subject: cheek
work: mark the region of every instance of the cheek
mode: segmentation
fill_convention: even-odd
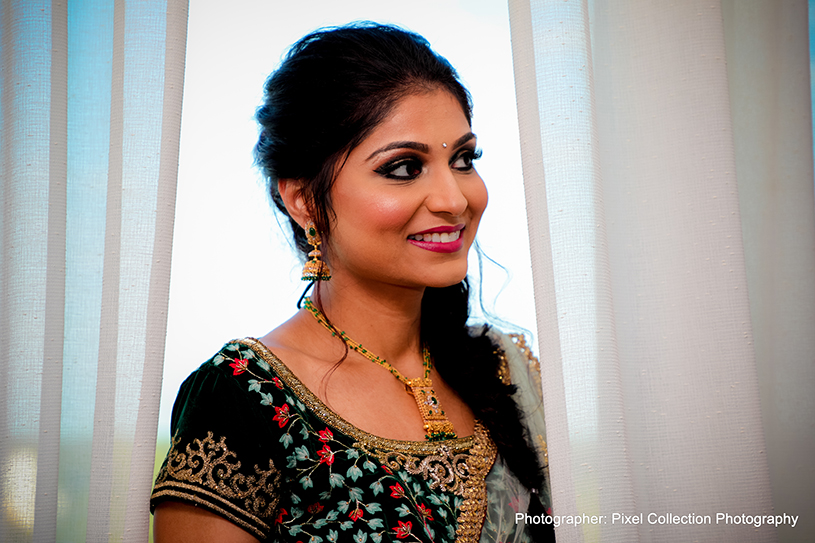
[[[404,192],[400,194],[390,194],[386,191],[379,191],[375,193],[363,191],[358,191],[354,194],[338,194],[335,200],[335,211],[338,216],[338,222],[343,224],[341,228],[347,234],[353,233],[357,240],[390,232],[402,231],[415,213],[417,208],[410,198],[406,198]]]
[[[473,214],[473,220],[477,223],[480,219],[488,204],[488,194],[486,186],[483,181],[479,178],[477,182],[472,184],[466,195],[469,206]]]
[[[363,200],[363,207],[359,208],[359,213],[354,220],[361,226],[366,224],[368,228],[382,230],[402,230],[414,215],[417,207],[410,202],[404,196],[400,197],[380,194],[375,198]]]

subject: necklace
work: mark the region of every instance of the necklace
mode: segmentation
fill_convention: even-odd
[[[332,336],[337,336],[351,349],[357,352],[369,360],[386,369],[404,385],[407,393],[413,396],[423,420],[426,440],[431,441],[439,441],[456,438],[457,436],[452,425],[441,406],[433,387],[430,375],[432,365],[430,355],[427,349],[423,347],[423,363],[424,373],[423,377],[408,379],[384,359],[374,354],[352,339],[344,332],[332,327],[323,314],[312,302],[307,296],[304,301],[304,306],[314,316],[316,320],[332,333]]]

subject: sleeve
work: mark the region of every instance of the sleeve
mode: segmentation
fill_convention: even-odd
[[[173,409],[171,447],[158,474],[151,498],[151,511],[163,501],[178,501],[204,508],[223,517],[262,539],[270,538],[280,494],[281,475],[272,457],[264,431],[268,426],[260,412],[260,405],[257,400],[247,395],[225,363],[219,367],[211,360],[203,365],[186,380],[181,387]]]

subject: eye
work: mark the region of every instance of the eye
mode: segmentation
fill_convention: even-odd
[[[462,151],[462,152],[455,156],[450,165],[454,169],[463,172],[470,172],[473,168],[473,162],[482,156],[482,150],[466,149]]]
[[[404,180],[413,180],[421,174],[423,169],[423,164],[418,158],[401,158],[389,162],[376,169],[375,172],[389,179]]]

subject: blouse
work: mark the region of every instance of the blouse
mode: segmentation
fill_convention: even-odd
[[[297,379],[287,366],[257,340],[250,338],[231,341],[187,378],[181,388],[172,411],[172,445],[157,477],[151,499],[151,509],[166,499],[202,507],[227,519],[264,541],[315,543],[349,541],[358,543],[392,541],[451,543],[475,543],[481,541],[529,541],[522,524],[514,523],[514,512],[525,512],[530,496],[501,461],[485,427],[476,421],[473,436],[436,442],[421,442],[386,439],[364,432],[337,415]],[[504,356],[501,379],[509,379],[509,360],[520,354],[533,369],[538,362],[524,348],[523,339],[503,337],[503,349],[512,348],[514,356]],[[530,426],[532,436],[537,436],[545,462],[545,444],[541,432]]]

